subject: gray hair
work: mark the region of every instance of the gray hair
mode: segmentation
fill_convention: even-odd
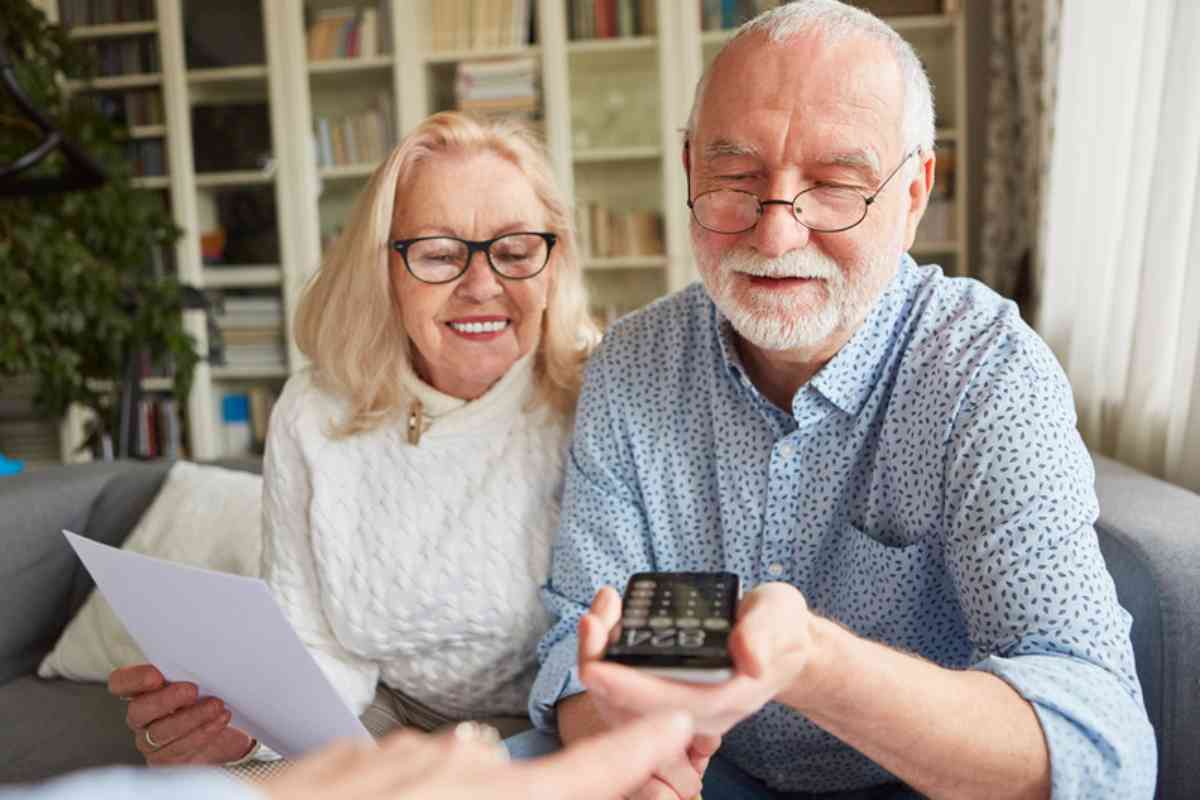
[[[723,47],[714,63],[732,43],[745,36],[758,32],[765,33],[771,42],[779,44],[806,32],[814,32],[822,36],[827,43],[834,43],[856,36],[864,36],[883,43],[888,47],[901,71],[904,83],[904,108],[901,133],[905,153],[918,147],[924,152],[931,152],[935,142],[934,100],[930,81],[912,46],[891,27],[871,13],[835,0],[794,0],[764,13],[743,24]],[[688,139],[694,134],[698,111],[711,74],[711,65],[703,74],[697,85],[686,129]]]

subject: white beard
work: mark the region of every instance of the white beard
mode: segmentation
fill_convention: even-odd
[[[813,348],[825,342],[839,329],[863,319],[874,299],[874,293],[863,279],[880,273],[876,263],[864,263],[854,270],[859,280],[851,283],[836,262],[815,248],[809,247],[801,250],[793,250],[773,259],[763,258],[750,249],[727,250],[715,265],[700,260],[702,278],[710,297],[740,335],[754,345],[766,350],[792,350]],[[737,278],[736,273],[769,277],[817,278],[821,283],[803,290],[809,297],[815,289],[825,294],[824,300],[804,301],[787,292],[756,288]]]

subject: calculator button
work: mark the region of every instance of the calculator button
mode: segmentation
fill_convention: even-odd
[[[686,616],[676,619],[676,626],[682,629],[687,628],[687,629],[700,627],[700,619],[694,617]]]
[[[633,584],[633,588],[636,590],[652,591],[657,585],[655,581],[643,579],[637,581]]]
[[[708,617],[703,622],[703,627],[712,631],[721,631],[728,630],[729,624],[727,620],[715,617]]]
[[[634,628],[644,627],[647,621],[647,617],[642,615],[627,615],[622,619],[622,623],[625,627]]]
[[[660,629],[670,627],[673,625],[673,619],[668,616],[655,616],[649,618],[649,625],[651,628]]]

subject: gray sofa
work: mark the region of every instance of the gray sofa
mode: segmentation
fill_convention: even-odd
[[[58,532],[65,527],[113,545],[121,543],[160,488],[167,469],[165,464],[115,463],[56,468],[0,480],[0,688],[0,783],[33,780],[85,766],[141,762],[123,725],[123,703],[109,697],[103,687],[37,679],[33,674],[39,661],[86,598],[92,584]],[[1200,796],[1200,497],[1099,457],[1097,461],[1097,484],[1102,511],[1098,527],[1103,552],[1115,579],[1121,600],[1134,616],[1133,640],[1148,711],[1158,736],[1159,778],[1157,797],[1163,800],[1194,800]]]

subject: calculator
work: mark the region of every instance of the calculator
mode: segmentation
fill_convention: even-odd
[[[630,577],[623,597],[621,618],[610,638],[603,660],[643,669],[650,673],[682,681],[701,683],[720,683],[733,677],[733,664],[728,652],[728,637],[734,625],[737,605],[741,595],[740,576],[730,572],[642,572]]]

